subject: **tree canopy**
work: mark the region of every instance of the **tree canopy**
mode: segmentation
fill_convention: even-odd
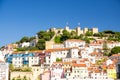
[[[43,39],[39,39],[39,40],[36,46],[39,50],[44,50],[45,48],[45,40]]]
[[[49,32],[43,31],[39,31],[37,34],[39,39],[43,39],[47,41],[48,41],[53,37],[55,33],[50,31]]]
[[[117,46],[111,49],[111,53],[108,55],[110,56],[114,54],[116,54],[120,53],[120,46]]]
[[[27,42],[29,42],[29,37],[25,36],[20,40],[20,43]]]
[[[107,31],[103,31],[104,33],[109,34],[115,34],[115,32],[110,30],[105,30]]]
[[[93,34],[93,32],[91,31],[87,31],[85,35],[86,36],[92,36]]]

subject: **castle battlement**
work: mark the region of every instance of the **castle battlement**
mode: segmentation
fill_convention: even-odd
[[[86,27],[82,29],[81,28],[79,24],[76,28],[72,29],[70,29],[68,25],[66,25],[65,28],[51,28],[48,30],[46,31],[53,31],[57,34],[62,34],[63,29],[64,30],[67,30],[69,32],[75,31],[79,37],[80,34],[86,34],[87,31],[91,31],[94,35],[94,33],[98,33],[98,28],[97,27],[91,28],[91,29]]]

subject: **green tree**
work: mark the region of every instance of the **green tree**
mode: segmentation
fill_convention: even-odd
[[[31,38],[30,36],[29,41],[31,41],[35,39],[37,38],[34,36],[32,37]]]
[[[90,43],[90,39],[87,37],[83,38],[83,39],[86,43]]]
[[[41,31],[37,33],[37,34],[39,38],[39,39],[43,39],[47,41],[48,41],[53,37],[55,33],[51,31],[47,32],[45,31]]]
[[[63,30],[62,34],[63,33],[61,36],[61,42],[63,42],[68,39],[70,38],[70,34],[67,30]]]
[[[27,47],[22,47],[24,48],[16,48],[18,52],[19,51],[26,51],[27,49]]]
[[[28,47],[29,52],[30,51],[39,50],[38,47],[34,46],[36,47]]]
[[[24,76],[23,80],[27,80],[27,78],[28,77]]]
[[[56,36],[54,39],[54,42],[57,43],[61,43],[61,37],[60,36]]]
[[[12,72],[14,69],[14,65],[13,64],[9,64],[9,68]]]
[[[56,62],[61,62],[63,60],[60,58],[56,58]]]
[[[43,39],[39,39],[39,40],[36,46],[38,49],[43,50],[45,49],[45,40]]]
[[[110,30],[102,31],[106,34],[115,34],[115,32]]]
[[[75,31],[71,31],[70,36],[70,38],[73,38],[77,36],[77,33]]]
[[[51,31],[48,32],[50,37],[51,39],[55,34],[55,32]]]
[[[87,31],[85,35],[86,36],[92,36],[93,34],[93,32],[91,31]]]
[[[25,36],[20,40],[20,43],[27,42],[29,42],[29,37]]]
[[[44,37],[45,31],[39,31],[37,34],[39,39],[42,39]]]
[[[93,36],[98,37],[100,37],[100,33],[94,33]]]
[[[114,54],[116,54],[120,53],[120,47],[118,46],[115,47],[111,49],[111,53],[108,55],[110,56]]]
[[[15,78],[11,79],[14,80],[15,80]]]

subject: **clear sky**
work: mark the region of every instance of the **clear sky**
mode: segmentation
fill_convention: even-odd
[[[88,28],[97,27],[99,28],[99,31],[107,30],[120,31],[120,0],[0,0],[0,46],[6,45],[6,44],[18,41],[20,39],[24,36],[33,36],[39,31],[48,29],[52,27],[60,28],[64,28],[67,21],[69,24],[70,28],[75,28],[80,21],[81,27],[81,28],[88,27]]]

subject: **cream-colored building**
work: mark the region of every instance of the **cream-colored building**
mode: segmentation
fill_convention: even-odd
[[[64,29],[60,28],[51,28],[48,30],[46,31],[54,31],[57,35],[62,34],[63,29],[64,30],[67,30],[69,32],[75,31],[79,37],[80,34],[84,34],[88,31],[90,31],[94,33],[92,34],[97,33],[98,33],[98,28],[94,28],[90,29],[86,27],[86,28],[81,29],[80,25],[79,25],[74,29],[70,29],[68,25],[66,25],[66,27]]]
[[[69,51],[69,48],[59,48],[57,49],[51,49],[45,50],[47,51],[45,52],[50,54],[46,55],[45,60],[46,60],[46,64],[51,65],[52,65],[53,62],[56,62],[56,59],[59,58],[59,59],[64,58],[66,57]]]
[[[33,66],[31,67],[32,71],[28,72],[16,71],[11,72],[10,75],[10,80],[12,80],[16,78],[21,78],[22,80],[25,76],[27,80],[40,80],[40,76],[41,70],[40,66]]]

